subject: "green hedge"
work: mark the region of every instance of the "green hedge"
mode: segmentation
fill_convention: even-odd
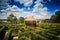
[[[10,37],[11,37],[12,29],[9,29],[6,33],[4,39],[5,40],[11,40]]]
[[[5,27],[1,27],[0,29],[0,33],[3,31]]]

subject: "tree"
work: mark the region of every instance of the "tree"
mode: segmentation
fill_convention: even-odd
[[[16,16],[15,16],[11,13],[7,19],[8,21],[16,23],[14,22],[17,22],[17,20]]]
[[[55,19],[56,17],[56,22],[60,23],[60,11],[58,11],[54,14],[56,15]]]
[[[45,19],[43,20],[42,21],[42,22],[47,23],[51,22],[50,21],[50,19]]]
[[[56,20],[56,16],[54,15],[52,15],[50,21],[54,23]]]
[[[19,19],[20,23],[24,23],[24,17],[20,17]]]
[[[55,23],[60,23],[60,11],[56,11],[55,14],[56,15],[52,15],[50,20]]]
[[[16,15],[13,20],[13,23],[17,23],[17,20]]]

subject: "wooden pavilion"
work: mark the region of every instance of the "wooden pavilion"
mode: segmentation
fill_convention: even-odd
[[[25,25],[27,26],[31,26],[35,27],[36,25],[36,19],[32,16],[30,16],[26,18],[25,21]]]

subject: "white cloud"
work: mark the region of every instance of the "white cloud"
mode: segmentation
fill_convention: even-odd
[[[30,12],[29,11],[27,12],[27,11],[24,11],[24,9],[20,8],[17,7],[17,6],[13,5],[12,7],[7,8],[6,10],[1,10],[3,12],[2,15],[0,16],[0,19],[4,19],[7,18],[12,12],[15,16],[17,16],[18,19],[21,15],[22,17],[26,17],[30,15],[34,16],[35,18],[37,18],[37,19],[45,19],[45,18],[49,18],[49,16],[46,16],[46,14],[45,13],[46,13],[47,8],[45,7],[43,9],[40,9],[41,13],[43,13],[42,15],[39,15],[39,14],[33,12]],[[45,10],[43,11],[43,10]],[[44,12],[45,11],[45,13]],[[43,14],[44,14],[44,15]]]
[[[49,19],[50,17],[51,16],[46,16],[40,15],[36,15],[35,18],[40,19]]]
[[[6,19],[12,12],[18,19],[20,16],[27,17],[28,15],[32,15],[32,13],[30,12],[24,11],[24,9],[21,9],[14,5],[13,6],[8,8],[5,10],[3,9],[2,11],[1,9],[2,15],[0,15],[0,19]]]
[[[5,17],[6,13],[4,13],[0,15],[0,19],[6,19],[7,17],[6,15]]]
[[[13,6],[8,8],[4,10],[5,9],[1,10],[2,14],[0,18],[0,19],[3,18],[1,17],[6,18],[12,13],[16,16],[19,16],[20,13],[22,13],[23,9],[18,8],[17,6],[13,5]],[[2,15],[3,15],[4,16],[2,16]],[[7,17],[4,17],[5,16]]]
[[[33,4],[33,0],[15,0],[16,2],[20,2],[20,4],[24,4],[24,6],[27,6],[25,7],[30,6]]]
[[[37,0],[36,2],[35,0],[35,4],[33,9],[34,10],[30,12],[30,11],[27,12],[27,10],[26,12],[24,8],[19,8],[15,5],[14,5],[11,7],[9,7],[6,9],[1,10],[2,14],[1,16],[0,14],[0,19],[2,19],[6,18],[12,13],[16,16],[17,16],[18,19],[20,16],[26,17],[30,15],[34,16],[36,19],[46,19],[51,17],[49,16],[48,15],[49,11],[48,13],[48,9],[49,8],[45,7],[44,6],[41,2],[44,0]],[[14,0],[21,3],[19,4],[24,4],[24,6],[31,6],[33,2],[33,0]],[[28,7],[27,9],[30,10],[31,8]]]
[[[48,15],[49,11],[48,13],[48,8],[46,7],[42,8],[39,9],[40,14],[44,15]]]
[[[39,8],[40,10],[43,6],[40,2],[39,4],[35,4],[33,10],[33,12],[39,12],[40,11]]]
[[[36,3],[37,4],[43,2],[43,0],[36,0],[35,4]]]
[[[4,9],[8,7],[9,7],[9,5],[8,1],[11,1],[9,0],[0,0],[0,9],[3,9],[4,7]]]
[[[35,4],[32,12],[35,13],[36,13],[40,16],[38,17],[47,18],[48,14],[49,14],[48,9],[47,7],[43,7],[45,6],[40,2],[43,2],[43,0],[39,0],[35,1]]]
[[[55,10],[55,12],[56,12],[60,10]]]

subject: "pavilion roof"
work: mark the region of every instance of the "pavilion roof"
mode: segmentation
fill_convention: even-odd
[[[29,16],[24,20],[27,21],[36,21],[36,20],[33,16]]]

